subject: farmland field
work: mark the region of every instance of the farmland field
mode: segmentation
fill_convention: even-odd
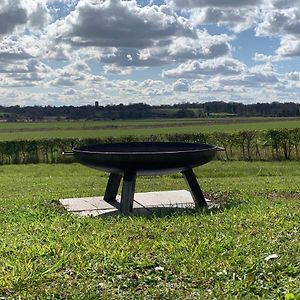
[[[66,213],[57,203],[58,198],[102,195],[108,176],[103,173],[76,164],[64,165],[60,164],[18,165],[0,166],[0,296],[4,299],[270,299],[295,299],[300,290],[300,169],[299,162],[226,162],[215,161],[195,170],[206,196],[221,202],[221,208],[210,212],[195,211],[186,209],[150,217],[139,217],[79,218]],[[184,189],[186,185],[179,174],[160,177],[138,177],[137,191]],[[270,254],[276,254],[277,258],[266,260]]]
[[[113,136],[144,135],[170,133],[179,133],[218,132],[229,132],[245,130],[258,130],[267,129],[290,128],[300,127],[300,118],[256,118],[228,118],[194,119],[170,119],[118,121],[71,121],[26,123],[22,122],[16,123],[0,123],[0,140],[9,140],[53,138],[90,138]]]

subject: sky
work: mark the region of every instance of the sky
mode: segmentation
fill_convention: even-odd
[[[0,105],[6,106],[15,105],[50,105],[54,106],[69,105],[93,105],[96,100],[101,105],[142,102],[153,105],[181,103],[185,102],[230,101],[246,103],[269,102],[300,102],[300,0],[125,0],[0,0]]]

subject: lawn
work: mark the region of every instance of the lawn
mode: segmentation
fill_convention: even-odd
[[[102,195],[108,178],[106,174],[76,164],[38,165],[18,165],[0,166],[0,297],[6,299],[291,299],[300,292],[300,167],[299,162],[226,162],[214,161],[197,169],[196,173],[206,195],[222,203],[220,209],[209,212],[181,210],[167,214],[160,214],[150,217],[139,217],[79,218],[65,212],[57,203],[58,198]],[[138,177],[137,191],[169,190],[186,188],[180,174],[160,177]],[[266,260],[270,254],[276,254],[278,258]]]
[[[0,123],[0,140],[8,140],[54,138],[95,138],[113,136],[144,135],[172,133],[197,133],[201,132],[205,133],[214,132],[233,132],[245,130],[256,130],[286,128],[296,128],[300,126],[300,118],[266,118],[251,117],[247,118],[224,118],[192,119],[162,119],[152,120],[98,121],[74,121],[23,123]]]

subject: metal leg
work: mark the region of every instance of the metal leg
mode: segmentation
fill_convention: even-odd
[[[108,202],[112,202],[116,200],[116,198],[118,190],[122,176],[118,174],[111,173],[106,187],[105,194],[103,200]]]
[[[182,172],[183,175],[188,186],[189,186],[190,192],[193,198],[196,207],[203,207],[201,208],[207,207],[207,204],[204,196],[198,183],[195,175],[192,169]]]
[[[124,175],[123,179],[123,183],[121,199],[120,208],[120,212],[125,215],[130,214],[128,213],[132,212],[134,196],[135,187],[136,179],[136,173],[134,172],[125,172]]]

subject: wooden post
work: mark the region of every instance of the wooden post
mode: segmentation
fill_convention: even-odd
[[[131,212],[132,212],[133,207],[134,195],[136,179],[136,174],[135,172],[131,172],[125,171],[123,179],[123,183],[121,199],[120,208],[120,212],[125,215],[127,215]]]
[[[193,198],[196,207],[205,208],[207,207],[207,203],[203,194],[201,190],[200,186],[197,181],[196,177],[192,169],[188,169],[190,170],[183,171],[182,173],[188,186],[189,186],[190,192]]]
[[[103,200],[107,202],[111,202],[115,201],[122,176],[118,174],[111,173],[106,187],[105,194]]]

